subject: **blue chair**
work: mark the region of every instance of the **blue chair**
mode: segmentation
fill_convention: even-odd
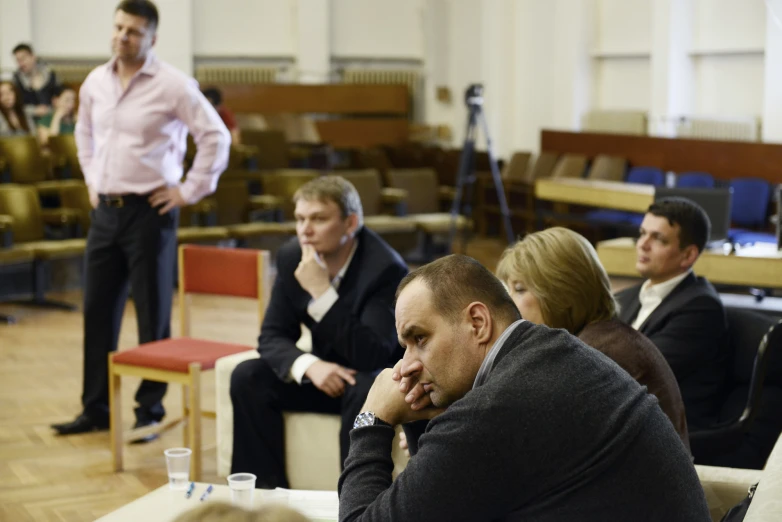
[[[598,210],[586,213],[585,218],[588,222],[599,225],[616,225],[639,226],[643,219],[643,214],[616,210]],[[634,167],[629,171],[626,182],[658,186],[663,186],[665,183],[665,175],[662,170],[656,167]]]
[[[745,229],[765,229],[768,209],[771,193],[771,185],[765,180],[753,178],[732,179],[730,185],[733,189],[733,194],[731,212],[731,222],[742,228],[730,228],[729,237],[733,243],[746,244],[757,242],[763,236],[758,236],[758,232]]]
[[[686,172],[679,175],[677,178],[676,186],[680,188],[715,188],[715,180],[711,174],[703,172]]]

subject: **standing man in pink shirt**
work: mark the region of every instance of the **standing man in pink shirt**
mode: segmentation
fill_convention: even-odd
[[[115,11],[111,61],[93,70],[81,87],[76,137],[80,161],[93,208],[85,258],[84,313],[84,356],[83,411],[74,421],[51,426],[61,435],[108,429],[108,353],[116,349],[130,281],[137,315],[139,343],[145,343],[170,337],[170,321],[176,257],[178,215],[180,206],[194,203],[215,190],[220,175],[227,165],[231,138],[220,117],[200,91],[196,81],[158,59],[153,52],[159,18],[156,6],[149,0],[123,0]],[[167,384],[143,380],[138,390],[135,429],[160,422],[165,413],[162,403]],[[193,135],[198,152],[185,180],[181,182],[188,130]]]

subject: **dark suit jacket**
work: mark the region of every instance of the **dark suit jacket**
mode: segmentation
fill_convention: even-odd
[[[340,521],[424,521],[645,522],[706,522],[710,520],[704,494],[687,450],[653,397],[617,365],[567,332],[522,321],[501,346],[486,381],[469,391],[427,424],[423,436],[404,427],[413,456],[402,474],[392,481],[393,465],[391,451],[394,430],[384,425],[352,429],[349,455],[338,484]]]
[[[295,345],[300,336],[302,322],[311,330],[313,354],[322,359],[361,371],[371,371],[393,365],[403,355],[395,330],[394,303],[396,287],[409,270],[397,252],[372,231],[362,228],[357,235],[358,246],[338,290],[339,298],[318,324],[310,317],[306,309],[312,297],[299,284],[294,275],[301,258],[301,249],[297,239],[293,239],[281,247],[277,255],[277,276],[262,327],[258,350],[280,379],[287,380],[292,363],[303,353]]]
[[[663,411],[670,420],[685,445],[689,449],[689,440],[685,409],[677,381],[669,365],[660,351],[647,337],[617,319],[590,323],[577,334],[580,340],[608,356],[635,379],[640,384],[647,387],[648,392],[656,396]]]
[[[668,362],[678,382],[685,408],[690,431],[706,427],[714,423],[718,413],[720,393],[727,373],[728,355],[727,323],[724,309],[718,293],[708,281],[691,273],[673,290],[641,325],[639,331],[648,337],[660,350]],[[641,285],[624,290],[616,295],[620,308],[619,317],[625,323],[632,324],[640,309],[639,296]]]

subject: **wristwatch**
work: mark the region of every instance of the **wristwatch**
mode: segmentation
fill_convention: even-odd
[[[370,426],[380,425],[384,426],[393,427],[388,423],[377,417],[375,413],[371,411],[366,411],[358,414],[354,422],[353,427],[355,429]]]

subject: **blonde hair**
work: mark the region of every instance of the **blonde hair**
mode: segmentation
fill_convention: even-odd
[[[554,227],[530,234],[504,251],[498,264],[497,275],[504,282],[518,281],[538,299],[543,319],[548,327],[565,329],[575,335],[589,323],[610,319],[617,314],[617,304],[612,294],[609,277],[600,263],[596,251],[586,238],[571,230],[560,227]]]
[[[293,199],[294,204],[301,199],[307,201],[317,200],[320,201],[331,201],[338,205],[343,218],[347,218],[350,214],[356,214],[359,228],[363,225],[363,210],[360,197],[356,189],[352,183],[341,176],[331,175],[326,175],[314,179],[301,186],[294,194]]]
[[[270,504],[259,509],[251,511],[222,502],[209,502],[180,515],[174,522],[302,522],[309,522],[309,519],[298,512],[285,506]]]

